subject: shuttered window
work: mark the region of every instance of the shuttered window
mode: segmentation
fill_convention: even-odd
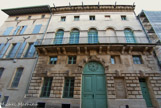
[[[18,50],[16,58],[20,58],[22,54],[27,43],[25,42],[24,41],[21,45],[19,50]]]
[[[34,56],[35,52],[35,46],[33,46],[37,43],[36,42],[34,43],[30,43],[26,52],[25,56],[23,56],[29,58]]]
[[[0,58],[4,58],[3,57],[8,48],[10,44],[11,43],[7,43],[0,53]]]
[[[9,35],[13,28],[14,27],[9,27],[4,31],[3,35]]]
[[[0,53],[2,49],[3,49],[5,45],[6,44],[2,43],[0,45]]]
[[[41,28],[42,24],[38,24],[40,25],[35,25],[35,27],[32,33],[34,34],[39,33],[39,32]]]
[[[13,35],[19,35],[20,33],[20,35],[24,33],[27,27],[28,26],[18,26],[14,32]]]
[[[13,44],[11,49],[7,56],[7,58],[14,58],[16,54],[18,49],[19,49],[20,43],[16,43],[18,44]]]
[[[17,70],[11,85],[12,88],[17,88],[22,74],[23,70],[23,68],[17,68]]]

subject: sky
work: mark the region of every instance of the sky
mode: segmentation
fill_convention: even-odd
[[[22,7],[34,6],[43,5],[50,5],[52,8],[54,3],[55,6],[68,6],[70,1],[71,6],[72,5],[82,5],[82,1],[84,5],[97,5],[99,1],[100,6],[101,5],[114,5],[116,1],[117,6],[118,5],[133,5],[133,2],[136,6],[135,11],[135,13],[138,15],[141,11],[142,10],[161,11],[161,0],[0,0],[0,10],[3,9],[15,8]],[[7,15],[1,11],[0,12],[0,27],[3,24],[6,19],[7,19],[8,15]]]

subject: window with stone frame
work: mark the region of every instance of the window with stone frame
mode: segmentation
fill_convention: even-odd
[[[74,78],[72,77],[66,77],[65,80],[64,88],[63,97],[66,98],[73,98],[74,92]]]
[[[44,80],[41,92],[41,97],[49,97],[50,96],[50,92],[53,78],[51,77],[44,77]]]
[[[43,102],[38,102],[37,104],[37,108],[45,108],[45,103]]]
[[[124,20],[122,21],[126,20],[127,20],[127,19],[125,15],[121,15],[121,20]]]
[[[21,76],[22,76],[22,71],[23,73],[24,68],[20,67],[21,68],[17,68],[17,70],[13,79],[11,86],[11,88],[17,88],[19,84]]]
[[[142,60],[140,55],[134,55],[132,56],[133,58],[133,63],[136,64],[143,64]]]
[[[79,18],[81,17],[77,16],[74,16],[74,21],[79,21]]]
[[[91,21],[95,20],[95,16],[89,16],[89,20],[91,20]]]
[[[68,56],[68,64],[76,64],[76,56]]]
[[[57,57],[56,56],[54,57],[50,57],[49,65],[50,64],[56,64],[57,62]]]
[[[61,18],[61,21],[65,21],[66,19],[65,15],[64,17],[63,15]]]
[[[110,62],[111,60],[111,64],[121,64],[121,60],[119,55],[111,55]]]

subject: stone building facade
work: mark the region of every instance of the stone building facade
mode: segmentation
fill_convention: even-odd
[[[46,33],[44,39],[38,39],[36,47],[36,50],[39,56],[36,67],[33,73],[27,93],[24,99],[24,103],[37,103],[39,108],[111,108],[161,108],[161,78],[160,73],[155,56],[153,55],[153,51],[156,46],[156,43],[150,43],[147,38],[139,22],[134,13],[135,6],[129,5],[97,5],[83,6],[79,6],[55,7],[51,8],[52,16]],[[25,107],[29,108],[29,106]]]
[[[50,16],[50,10],[49,6],[35,6],[33,7],[16,8],[12,9],[3,9],[2,11],[9,15],[9,16],[2,26],[0,28],[0,102],[2,103],[2,107],[8,108],[17,108],[21,106],[17,104],[21,104],[27,89],[29,82],[30,79],[37,60],[35,51],[34,44],[37,40],[38,39],[42,39],[44,33],[46,29]]]

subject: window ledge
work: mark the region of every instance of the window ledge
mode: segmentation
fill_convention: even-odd
[[[17,88],[7,88],[7,90],[20,90]]]

